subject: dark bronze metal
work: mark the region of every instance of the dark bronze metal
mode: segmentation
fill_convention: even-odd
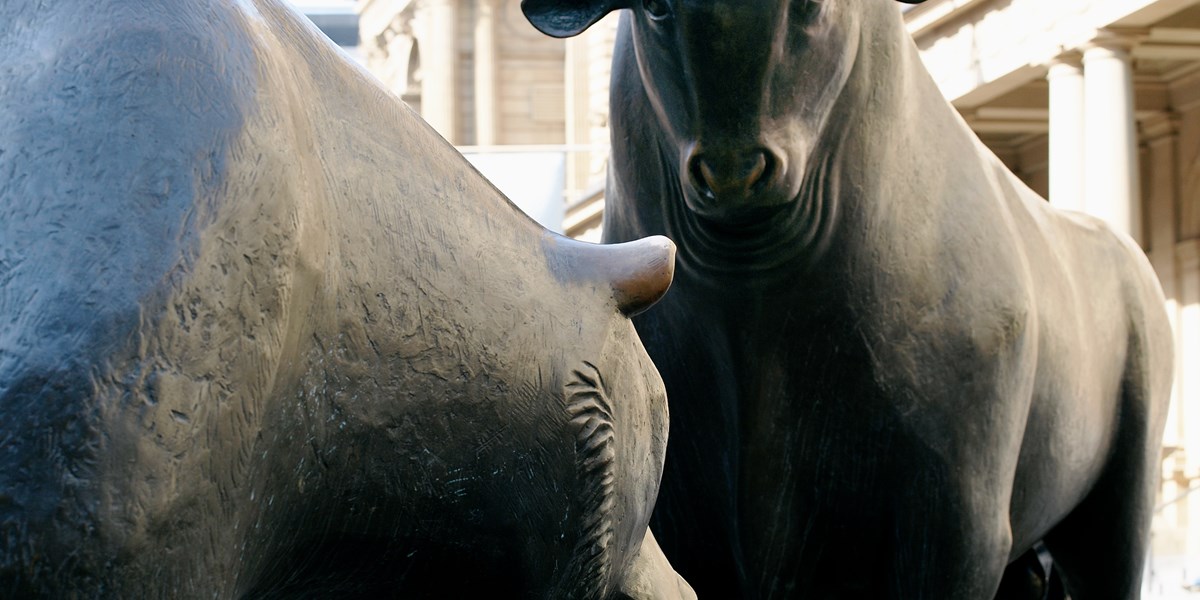
[[[674,420],[664,479],[652,526],[668,557],[703,598],[805,598],[978,599],[994,597],[1007,564],[1024,556],[1010,576],[1029,578],[1029,549],[1043,539],[1073,598],[1137,598],[1171,384],[1172,342],[1156,277],[1137,244],[1090,217],[1055,210],[1020,182],[980,143],[930,79],[893,3],[886,0],[651,0],[623,3],[611,87],[612,175],[606,195],[605,240],[620,241],[660,233],[679,244],[678,272],[672,293],[634,322],[666,383]],[[613,7],[601,0],[523,0],[530,22],[552,35],[576,34]]]
[[[510,204],[410,110],[347,60],[305,20],[275,0],[74,0],[0,3],[0,597],[111,598],[363,597],[694,598],[646,532],[666,450],[667,414],[662,385],[628,318],[663,296],[672,278],[674,247],[662,237],[609,247],[579,243],[544,231]]]

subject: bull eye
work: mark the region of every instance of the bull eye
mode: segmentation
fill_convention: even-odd
[[[670,8],[666,0],[643,0],[643,5],[644,9],[651,19],[658,20],[666,19],[670,14]]]
[[[815,21],[822,8],[821,3],[817,0],[794,0],[792,4],[793,11],[801,22],[806,23],[811,23]]]

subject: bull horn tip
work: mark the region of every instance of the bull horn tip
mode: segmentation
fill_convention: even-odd
[[[653,236],[625,244],[633,259],[627,263],[627,267],[614,275],[613,282],[614,297],[619,310],[627,316],[633,316],[647,309],[663,297],[669,288],[673,279],[676,248],[672,241],[662,236]]]

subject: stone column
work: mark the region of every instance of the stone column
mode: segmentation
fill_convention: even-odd
[[[497,144],[497,116],[498,99],[496,91],[497,64],[496,53],[496,7],[498,0],[477,0],[477,6],[474,36],[475,59],[474,66],[476,145],[487,146]]]
[[[1179,303],[1177,215],[1178,185],[1178,135],[1180,120],[1176,115],[1165,114],[1143,122],[1144,152],[1143,156],[1144,192],[1146,199],[1147,239],[1144,244],[1151,262],[1160,280],[1166,301],[1165,306],[1175,337],[1175,378],[1162,446],[1176,449],[1164,463],[1162,494],[1164,498],[1171,499],[1185,492],[1188,486],[1187,474],[1189,449],[1193,455],[1197,449],[1188,447],[1188,424],[1200,406],[1184,403],[1182,385],[1187,364],[1183,359],[1185,348],[1180,330]],[[1188,528],[1188,502],[1181,502],[1165,507],[1158,517],[1170,527],[1185,532]],[[1185,540],[1179,539],[1175,543],[1182,544]]]
[[[423,30],[428,33],[424,39],[419,40],[423,72],[422,91],[422,117],[452,144],[456,142],[458,118],[458,88],[456,80],[457,52],[456,22],[458,0],[423,0],[418,9],[427,25]]]
[[[1134,95],[1129,41],[1115,36],[1103,36],[1095,40],[1085,48],[1083,58],[1084,71],[1086,148],[1085,153],[1085,205],[1088,212],[1105,220],[1118,230],[1141,242],[1140,189],[1138,167],[1138,147],[1134,107]]]
[[[1193,240],[1178,243],[1176,251],[1176,267],[1180,275],[1178,280],[1177,293],[1179,304],[1178,316],[1179,322],[1176,328],[1177,348],[1180,355],[1177,367],[1183,366],[1176,374],[1177,383],[1175,403],[1184,409],[1181,417],[1184,434],[1183,444],[1186,454],[1186,472],[1194,486],[1196,474],[1200,472],[1200,372],[1195,368],[1196,360],[1200,355],[1200,240]],[[1188,537],[1186,553],[1200,553],[1200,528],[1193,522],[1187,524]],[[1187,512],[1183,517],[1193,521],[1200,513],[1200,494],[1192,494],[1187,502]]]
[[[565,79],[566,145],[578,147],[590,144],[590,133],[589,119],[591,107],[589,101],[588,79],[590,74],[587,47],[590,31],[566,40],[564,75]],[[584,152],[568,152],[566,159],[567,171],[567,193],[568,202],[573,202],[589,183],[589,155]]]
[[[1077,56],[1065,56],[1051,63],[1047,77],[1049,89],[1049,200],[1055,207],[1079,211],[1085,210],[1085,195],[1084,154],[1085,150],[1084,123],[1085,116],[1084,95],[1084,80],[1081,62]]]

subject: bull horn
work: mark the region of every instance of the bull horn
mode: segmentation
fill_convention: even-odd
[[[586,279],[608,283],[618,310],[623,314],[631,317],[649,308],[666,293],[673,279],[676,249],[673,242],[662,236],[653,236],[621,244],[591,244],[552,234],[546,240],[548,257],[557,255],[559,260],[551,260],[552,269],[560,279]]]
[[[619,310],[627,316],[633,316],[649,308],[665,295],[673,280],[676,247],[672,241],[662,236],[653,236],[631,242],[610,246],[615,250],[611,275],[614,296]]]
[[[541,32],[556,38],[564,38],[578,35],[612,11],[633,7],[631,0],[521,0],[521,8],[528,21]]]

